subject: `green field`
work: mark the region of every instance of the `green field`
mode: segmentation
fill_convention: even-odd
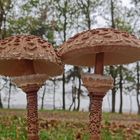
[[[46,110],[48,111],[40,111],[39,114],[39,130],[40,140],[89,140],[88,125],[88,113],[82,112],[57,111],[50,111]],[[103,113],[102,130],[102,140],[140,140],[140,116],[127,114],[123,115],[107,113]],[[26,115],[26,111],[24,110],[0,110],[0,140],[27,140],[27,128]]]

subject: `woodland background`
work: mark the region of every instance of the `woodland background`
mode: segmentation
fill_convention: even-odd
[[[83,31],[101,27],[109,27],[119,29],[133,34],[139,38],[140,36],[140,0],[72,0],[17,0],[0,0],[0,40],[12,35],[23,34],[31,34],[39,36],[47,40],[52,43],[55,48],[59,47],[62,43],[75,34]],[[46,107],[47,102],[51,102],[53,109],[74,110],[78,111],[82,109],[81,104],[84,106],[84,99],[88,100],[88,94],[86,89],[82,85],[80,74],[82,71],[87,72],[93,72],[94,68],[81,67],[71,66],[66,65],[64,75],[52,78],[45,82],[38,95],[39,99],[40,107],[42,109]],[[116,112],[123,113],[124,101],[124,95],[128,97],[129,101],[130,108],[129,113],[133,112],[132,104],[135,104],[135,109],[140,116],[140,66],[139,62],[135,62],[135,63],[127,65],[121,65],[105,67],[105,73],[112,76],[114,80],[114,88],[108,93],[110,97],[109,103],[110,107],[110,112]],[[17,100],[16,97],[18,94],[22,94],[20,89],[15,85],[10,82],[10,78],[8,77],[1,76],[0,89],[0,108],[10,108],[10,105]],[[60,99],[59,103],[61,104],[56,103],[58,100],[58,95]],[[21,98],[19,102],[26,102]],[[118,106],[118,110],[116,110],[116,105]],[[14,97],[14,100],[10,99]],[[18,108],[18,105],[14,106]],[[48,99],[48,95],[50,95]],[[87,108],[88,111],[88,105]]]

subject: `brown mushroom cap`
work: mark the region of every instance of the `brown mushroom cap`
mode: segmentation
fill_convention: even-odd
[[[131,35],[126,32],[123,32],[115,29],[109,28],[98,28],[100,29],[95,29],[82,32],[77,34],[73,37],[67,40],[58,50],[59,55],[61,56],[64,63],[68,64],[86,66],[91,66],[95,65],[95,57],[96,53],[104,52],[104,64],[106,65],[121,64],[125,64],[133,62],[137,60],[140,60],[140,40],[135,37],[136,36]]]
[[[59,58],[57,57],[53,47],[51,44],[44,40],[39,37],[32,35],[19,35],[15,36],[9,37],[3,40],[0,40],[0,74],[7,76],[19,76],[23,75],[42,74],[46,74],[50,76],[54,76],[62,73],[62,64]]]

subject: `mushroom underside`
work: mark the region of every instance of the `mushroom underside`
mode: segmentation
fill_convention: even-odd
[[[14,76],[22,76],[36,74],[46,74],[50,76],[55,76],[62,73],[62,67],[59,67],[61,66],[57,64],[49,61],[43,60],[25,60],[27,59],[19,60],[11,59],[9,60],[0,60],[0,73],[1,75],[13,77]]]
[[[104,65],[125,64],[131,63],[136,61],[139,60],[140,60],[140,50],[136,49],[138,50],[136,50],[132,48],[128,48],[130,49],[126,49],[125,51],[120,49],[119,51],[115,50],[117,51],[111,51],[113,50],[107,51],[95,51],[91,49],[89,50],[83,49],[75,51],[71,51],[66,53],[62,55],[62,61],[64,61],[64,63],[72,65],[83,66],[88,66],[90,67],[95,65],[95,57],[97,53],[104,52]]]

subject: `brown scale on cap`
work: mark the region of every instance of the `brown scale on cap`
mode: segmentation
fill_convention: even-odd
[[[95,54],[97,53],[104,52],[104,64],[106,65],[119,64],[123,64],[133,62],[138,59],[140,59],[140,40],[138,39],[133,35],[131,35],[126,32],[110,28],[100,28],[98,29],[88,30],[81,33],[76,34],[76,35],[69,39],[63,44],[62,44],[58,50],[59,55],[61,56],[63,61],[68,64],[78,65],[87,66],[91,66],[95,65]]]
[[[51,58],[50,62],[51,61],[53,61],[55,62],[57,58],[56,58],[55,54],[51,55],[51,57],[47,56],[50,55],[48,52],[49,51],[51,51],[53,52],[54,50],[52,45],[46,41],[36,36],[32,35],[19,35],[15,36],[9,37],[3,40],[0,40],[0,50],[1,56],[0,54],[0,59],[6,59],[4,58],[11,59],[16,59],[17,57],[20,59],[49,59]],[[16,56],[13,54],[17,53],[20,55],[18,56],[16,54]],[[32,54],[33,51],[34,55],[29,55]],[[23,52],[21,53],[18,52]],[[45,50],[49,50],[47,51]]]

